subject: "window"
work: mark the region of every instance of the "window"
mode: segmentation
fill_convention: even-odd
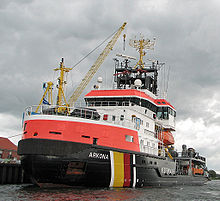
[[[113,115],[112,117],[112,121],[115,121],[116,118],[117,117]]]
[[[168,116],[168,112],[165,111],[164,114],[164,119],[167,119],[165,120],[169,119]]]
[[[0,157],[1,159],[3,155],[3,151],[1,150],[0,150]]]
[[[168,109],[168,113],[173,116],[176,117],[176,113],[173,109],[169,108]]]
[[[90,108],[90,106],[94,106],[94,102],[87,102],[87,104]]]
[[[163,114],[162,109],[163,108],[159,107],[157,113],[157,117],[158,119],[162,119],[163,118]]]
[[[133,136],[127,135],[125,135],[125,140],[128,142],[133,142],[134,138],[133,140]]]
[[[132,115],[132,122],[135,122],[136,118],[136,116],[134,115]]]
[[[157,118],[160,119],[167,119],[165,120],[169,119],[168,110],[169,112],[168,107],[159,107],[157,110]]]
[[[9,152],[8,157],[8,159],[12,159],[12,152]]]
[[[102,106],[108,106],[108,102],[102,102]]]
[[[136,117],[135,122],[135,128],[139,130],[140,128],[141,123],[141,119]]]
[[[98,138],[93,138],[93,145],[97,145]]]
[[[95,106],[101,106],[101,102],[95,102]]]
[[[109,102],[109,106],[116,106],[116,102]]]
[[[108,120],[108,115],[106,114],[103,115],[103,120]]]
[[[149,127],[149,122],[146,122],[146,127]]]
[[[125,120],[124,119],[124,115],[121,115],[120,118],[121,121]]]
[[[150,100],[141,99],[140,101],[140,98],[131,98],[130,100],[132,104],[130,105],[139,105],[150,110],[154,112],[156,112],[157,108],[158,107],[154,104],[150,102],[148,101]]]

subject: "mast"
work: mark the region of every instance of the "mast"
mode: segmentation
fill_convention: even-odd
[[[143,58],[146,54],[146,50],[153,50],[154,48],[155,42],[155,38],[152,40],[148,39],[144,39],[142,35],[139,39],[130,40],[129,45],[137,50],[139,54],[139,58],[138,62],[134,65],[130,65],[130,60],[135,58],[130,56],[118,54],[116,56],[125,58],[124,61],[120,62],[119,63],[119,59],[114,59],[115,61],[115,75],[114,73],[115,78],[114,80],[116,83],[118,89],[134,88],[137,87],[137,83],[138,83],[138,87],[142,89],[146,89],[151,92],[155,95],[157,95],[157,83],[158,71],[161,65],[162,64],[157,61],[152,61],[151,65],[147,64],[147,65],[144,63]]]
[[[60,75],[58,79],[58,83],[57,87],[58,89],[57,102],[56,104],[58,113],[59,112],[63,112],[66,111],[69,105],[68,104],[64,94],[64,88],[66,83],[67,83],[64,78],[65,74],[66,73],[73,69],[71,68],[66,68],[64,65],[64,59],[62,58],[60,63],[60,67],[53,70],[56,71],[60,71]],[[50,105],[53,104],[52,101],[52,89],[53,83],[51,82],[47,82],[47,87],[43,95],[37,108],[35,112],[37,113],[42,103],[44,103],[46,95],[48,94],[48,101],[50,101],[46,104]]]
[[[53,70],[55,71],[59,71],[60,69],[60,77],[58,79],[58,90],[57,101],[56,105],[59,106],[64,106],[68,107],[68,104],[64,94],[64,87],[67,82],[64,79],[65,72],[66,73],[73,69],[71,68],[66,68],[64,65],[64,59],[62,58],[60,63],[60,67]],[[64,103],[63,105],[63,101],[64,99]]]
[[[155,37],[152,42],[150,39],[144,39],[142,35],[140,35],[140,39],[139,40],[135,39],[134,40],[130,39],[129,45],[132,47],[136,48],[136,49],[139,53],[139,60],[135,66],[134,68],[142,69],[144,68],[143,56],[147,55],[146,54],[145,48],[146,49],[152,50],[154,49],[155,41]],[[139,65],[139,68],[138,67]]]

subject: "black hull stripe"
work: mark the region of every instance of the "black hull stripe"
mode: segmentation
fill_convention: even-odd
[[[79,151],[81,147],[84,151],[85,148],[93,148],[100,149],[108,151],[113,151],[126,153],[144,156],[147,157],[165,160],[167,159],[164,157],[149,154],[141,152],[137,152],[133,151],[120,149],[109,147],[101,146],[97,145],[89,144],[74,142],[56,140],[44,139],[25,139],[20,141],[19,140],[18,149],[18,155],[33,154],[53,155],[57,156],[68,155],[74,150],[71,150],[71,146],[72,147],[78,146],[77,147]]]

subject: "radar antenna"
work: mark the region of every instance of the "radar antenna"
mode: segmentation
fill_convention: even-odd
[[[135,66],[134,69],[138,68],[139,69],[143,69],[144,67],[143,56],[147,55],[146,54],[146,50],[145,52],[146,49],[152,50],[154,49],[155,41],[156,40],[154,37],[152,42],[150,39],[144,39],[144,38],[140,33],[140,39],[136,39],[136,36],[135,39],[130,39],[129,44],[132,47],[136,48],[136,49],[139,53],[140,55],[139,60]]]

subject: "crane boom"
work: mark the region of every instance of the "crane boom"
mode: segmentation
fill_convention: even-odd
[[[119,37],[121,33],[124,29],[127,23],[125,22],[118,30],[115,35],[114,35],[112,39],[107,45],[103,51],[99,56],[95,62],[89,70],[76,89],[70,98],[68,102],[68,105],[71,107],[73,107],[74,104],[82,93],[83,91],[90,81],[101,65],[109,53],[113,48]]]

